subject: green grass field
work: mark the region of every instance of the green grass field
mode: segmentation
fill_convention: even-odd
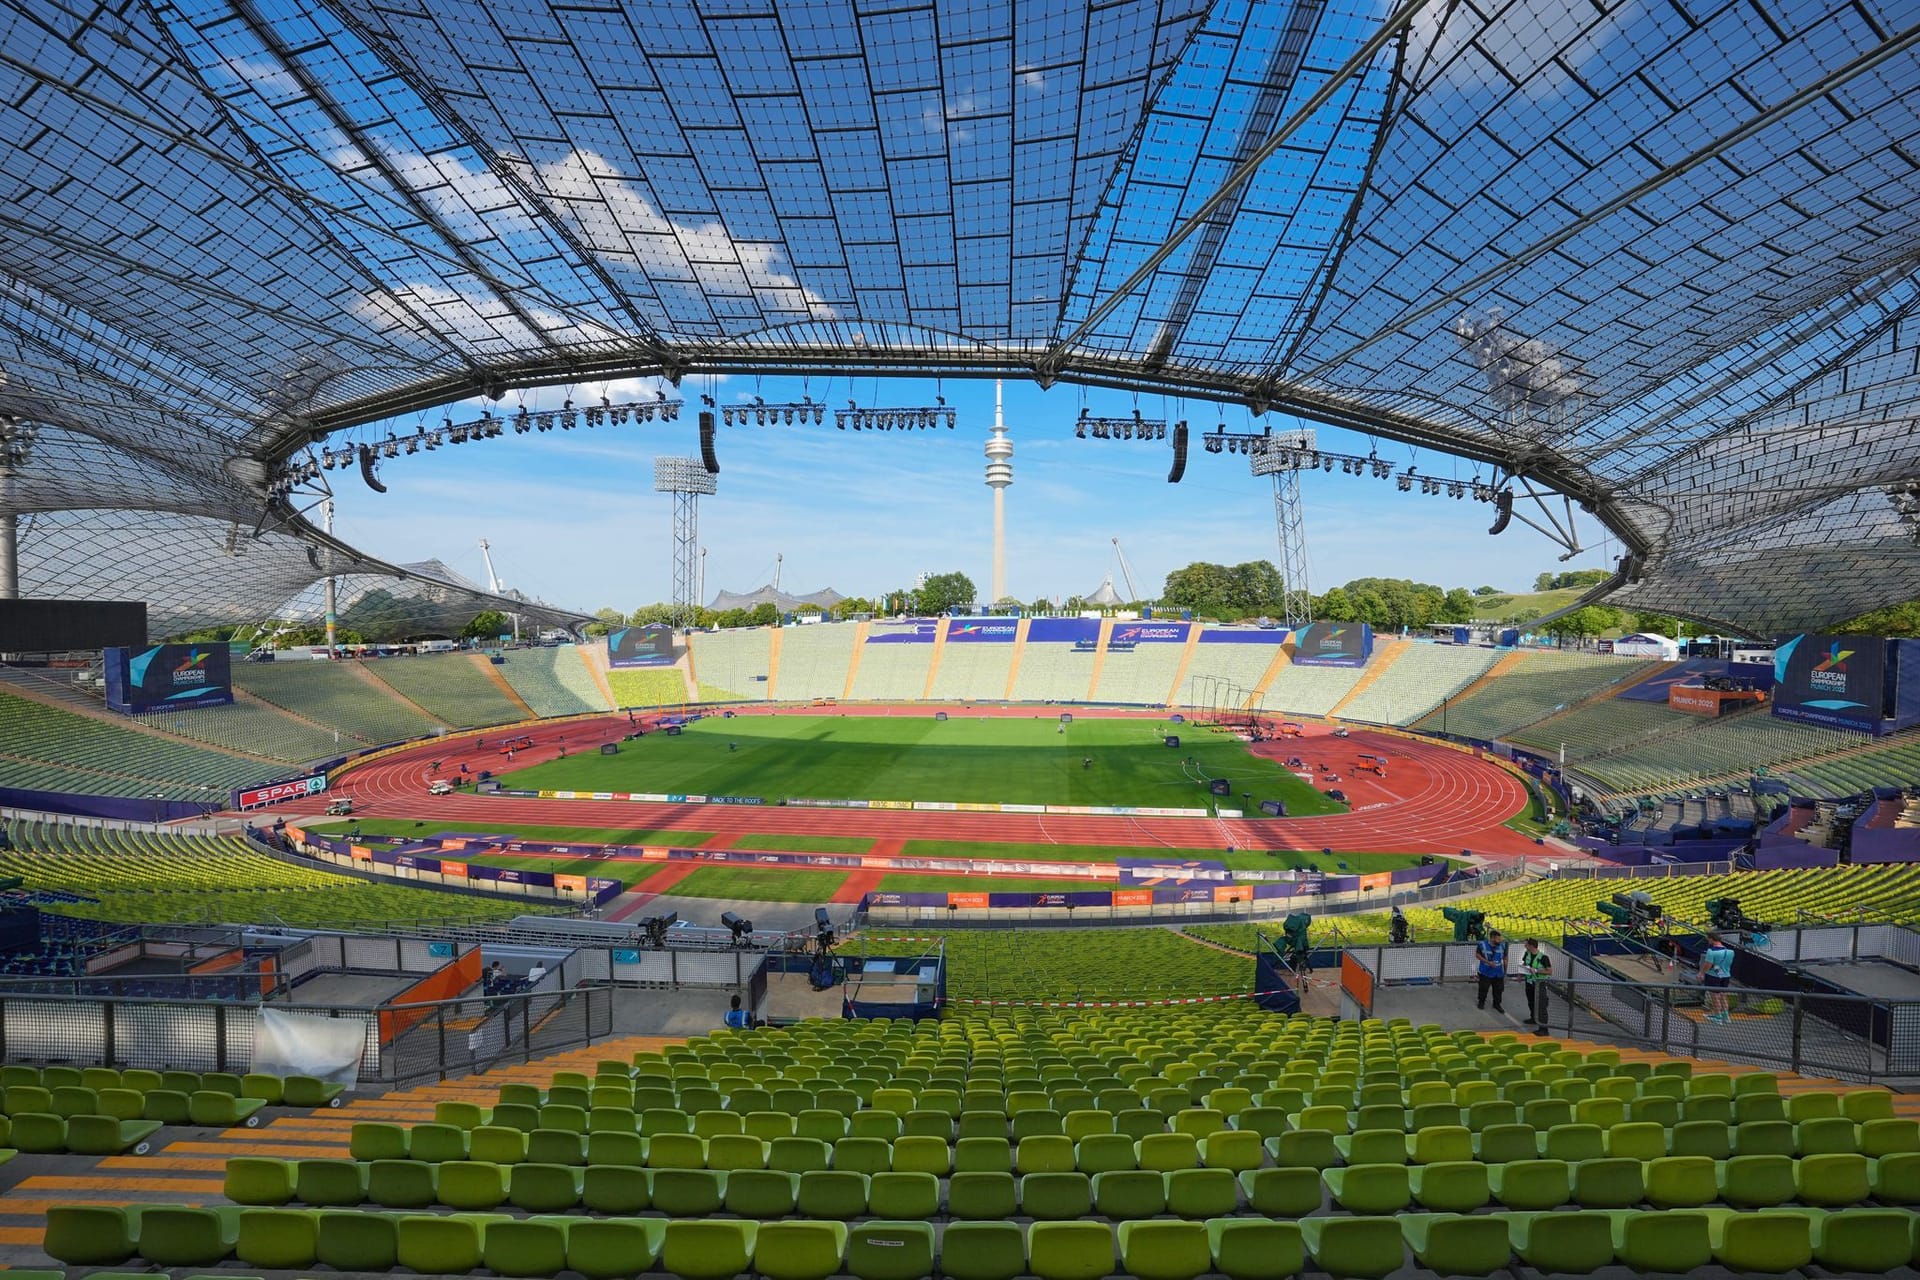
[[[338,836],[352,830],[370,838],[390,837],[399,840],[426,839],[444,832],[505,835],[524,840],[562,844],[699,846],[714,835],[710,832],[641,828],[601,828],[465,822],[451,823],[445,820],[349,819],[309,824],[304,829],[314,834]]]
[[[705,866],[696,869],[665,891],[668,895],[750,901],[787,902],[826,902],[845,881],[846,873],[842,871],[789,868],[744,868],[724,866]]]
[[[1395,870],[1416,864],[1419,857],[1413,854],[1289,852],[1279,855],[1258,851],[1237,851],[1229,857],[1220,847],[1107,846],[1009,842],[991,844],[924,839],[904,841],[903,856],[1087,862],[1109,861],[1121,857],[1159,857],[1219,861],[1234,869],[1284,869],[1304,867],[1325,871],[1360,874]]]
[[[1183,762],[1191,758],[1201,776],[1229,779],[1237,808],[1242,794],[1284,800],[1293,815],[1341,812],[1341,808],[1274,762],[1257,759],[1233,738],[1148,720],[1084,719],[1062,728],[1055,719],[934,719],[930,714],[906,716],[762,716],[704,719],[676,737],[661,732],[622,745],[619,755],[583,754],[515,771],[503,779],[516,789],[759,796],[773,802],[785,798],[902,800],[1150,807],[1206,807],[1210,798],[1205,784]],[[1166,731],[1180,732],[1181,747],[1170,750],[1161,740]]]

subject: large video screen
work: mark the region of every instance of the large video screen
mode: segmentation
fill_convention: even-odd
[[[99,650],[114,646],[139,647],[147,643],[147,605],[143,602],[10,599],[0,599],[0,653],[32,653]]]
[[[1834,728],[1879,732],[1883,718],[1886,643],[1881,637],[1806,633],[1782,640],[1774,650],[1773,712],[1775,716]]]
[[[204,645],[163,645],[139,650],[122,647],[107,648],[103,653],[107,703],[112,709],[131,714],[202,708],[233,703],[228,647],[223,644]]]
[[[1372,653],[1373,639],[1370,625],[1365,623],[1315,622],[1297,632],[1293,662],[1298,665],[1357,667],[1365,665]]]
[[[627,627],[610,632],[607,637],[608,664],[614,668],[669,666],[675,662],[673,628],[663,625],[650,625],[642,627]]]

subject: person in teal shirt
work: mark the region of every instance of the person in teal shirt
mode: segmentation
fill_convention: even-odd
[[[1722,937],[1716,934],[1710,937],[1702,958],[1698,974],[1705,987],[1709,1021],[1722,1024],[1730,1023],[1728,991],[1730,987],[1735,953]]]

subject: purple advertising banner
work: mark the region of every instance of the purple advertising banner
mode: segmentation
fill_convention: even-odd
[[[1072,643],[1097,640],[1100,627],[1100,619],[1078,618],[1039,617],[1031,620],[1028,637],[1028,643]]]
[[[1116,645],[1151,643],[1170,643],[1185,644],[1192,624],[1182,622],[1166,623],[1156,622],[1116,623],[1110,637],[1110,643]]]
[[[1238,628],[1224,629],[1211,627],[1203,630],[1199,640],[1199,644],[1253,644],[1275,646],[1282,644],[1292,634],[1287,628],[1259,629]]]
[[[932,643],[940,625],[940,620],[928,619],[911,621],[903,623],[872,623],[866,640],[866,644],[897,643]]]
[[[1875,733],[1882,732],[1884,679],[1888,662],[1887,644],[1883,638],[1852,634],[1807,633],[1785,639],[1776,645],[1774,657],[1775,681],[1772,709],[1774,716],[1833,728]]]
[[[1018,618],[955,618],[947,620],[947,643],[1013,643],[1018,629]]]

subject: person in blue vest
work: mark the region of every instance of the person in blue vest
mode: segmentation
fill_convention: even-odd
[[[737,994],[730,997],[730,1008],[724,1016],[724,1026],[731,1029],[751,1029],[753,1025],[752,1015],[742,1007],[741,997]]]
[[[1476,945],[1477,969],[1477,1008],[1485,1009],[1491,994],[1494,1011],[1504,1014],[1503,1001],[1507,959],[1507,945],[1500,930],[1494,929]]]

